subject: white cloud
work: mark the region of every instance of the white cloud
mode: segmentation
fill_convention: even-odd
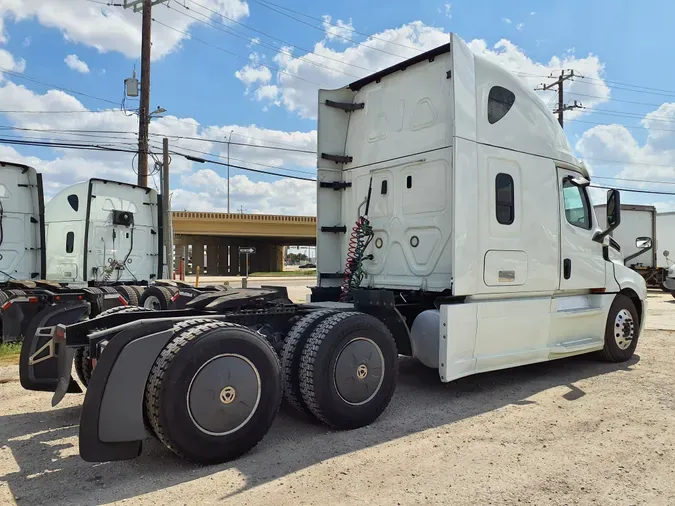
[[[260,85],[265,85],[272,79],[272,74],[269,68],[260,64],[259,65],[260,57],[255,53],[250,56],[251,62],[246,65],[241,69],[235,72],[235,77],[241,81],[247,88],[256,83],[260,83]]]
[[[26,38],[25,36],[23,43],[21,44],[25,47],[26,47],[30,46],[31,42],[31,38],[27,36]]]
[[[22,58],[17,60],[9,51],[0,48],[0,67],[7,70],[19,73],[23,73],[26,67],[26,61]],[[0,70],[0,81],[2,81],[2,70]]]
[[[272,182],[252,181],[248,176],[236,175],[230,179],[230,208],[235,209],[243,206],[250,213],[316,216],[316,182],[282,179]],[[175,210],[185,210],[225,212],[227,208],[227,178],[210,169],[201,169],[181,179],[182,188],[173,192],[172,205]]]
[[[535,11],[531,11],[530,14],[530,16],[532,16],[536,15],[536,12]]]
[[[4,24],[4,20],[2,16],[0,16],[0,43],[4,44],[8,42],[8,37],[6,33],[5,34]]]
[[[525,25],[521,22],[516,25],[516,29],[519,31],[522,31]]]
[[[336,89],[344,86],[350,82],[448,42],[449,34],[441,29],[417,21],[394,29],[385,30],[372,36],[359,45],[337,50],[330,48],[322,41],[315,43],[313,52],[297,57],[288,54],[290,50],[284,47],[274,58],[275,65],[282,71],[260,84],[248,84],[259,88],[266,86],[276,86],[273,96],[270,89],[254,93],[255,98],[281,103],[283,107],[303,118],[314,119],[316,114],[318,88]],[[546,62],[535,62],[523,50],[504,38],[490,47],[485,40],[477,39],[468,43],[472,50],[511,70],[531,75],[522,77],[534,89],[552,72],[564,68],[572,68],[588,78],[596,79],[593,94],[602,98],[584,100],[584,106],[596,105],[610,96],[610,90],[602,80],[604,65],[592,54],[582,59],[570,53],[552,57]],[[578,91],[588,94],[589,86],[579,82],[568,82],[565,88],[568,93]],[[571,119],[585,113],[578,110],[567,115]],[[543,100],[548,100],[553,92],[542,93]]]
[[[283,131],[267,129],[251,125],[200,125],[195,119],[167,116],[152,121],[150,128],[151,152],[160,153],[162,136],[170,136],[170,149],[174,152],[226,162],[228,140],[231,131],[230,159],[232,166],[249,168],[314,179],[316,172],[316,131]],[[61,141],[122,146],[134,151],[136,147],[137,117],[124,115],[120,110],[89,111],[75,98],[65,92],[53,90],[40,94],[7,80],[0,87],[0,109],[15,109],[44,112],[40,114],[6,113],[4,123],[33,130],[24,134],[32,140]],[[48,198],[68,185],[95,176],[134,183],[136,176],[131,167],[138,167],[133,153],[75,151],[56,148],[40,148],[40,156],[25,156],[20,152],[25,148],[0,145],[0,158],[28,164],[44,173],[45,189]],[[269,177],[233,168],[232,189],[232,205],[242,205],[250,211],[289,214],[313,214],[315,209],[314,183],[293,180],[265,181]],[[211,165],[194,163],[177,154],[173,154],[171,164],[173,199],[175,209],[208,210],[223,210],[224,203],[222,189],[227,180],[213,178],[213,174],[225,174],[223,166],[213,170]],[[274,146],[311,151],[307,153],[257,148],[254,146]],[[53,130],[85,130],[87,137],[67,134]],[[82,113],[56,114],[48,112],[61,110],[78,111]],[[100,131],[130,132],[128,134],[105,134]]]
[[[337,40],[344,43],[348,43],[352,38],[354,28],[351,17],[348,22],[338,19],[336,23],[331,23],[331,15],[322,15],[323,23],[323,27],[325,31],[327,40]]]
[[[0,4],[0,20],[12,19],[18,21],[33,19],[46,27],[61,31],[65,40],[86,45],[97,49],[101,52],[117,51],[134,59],[140,54],[141,32],[141,14],[118,7],[110,7],[87,2],[72,0],[64,0],[56,2],[41,0],[3,0]],[[153,25],[153,45],[152,58],[156,60],[175,50],[186,37],[182,32],[186,32],[197,21],[181,14],[183,9],[179,2],[172,2],[170,9],[160,4],[153,9],[153,16],[158,22]],[[205,7],[235,20],[239,20],[249,15],[248,4],[243,0],[202,0],[198,2]],[[211,16],[211,12],[200,7],[190,6],[193,10]],[[0,21],[0,41],[3,37],[3,25]],[[176,30],[164,27],[160,23],[170,26]]]
[[[452,18],[451,11],[452,4],[450,2],[446,2],[444,5],[444,12],[446,17],[448,18]]]
[[[512,23],[511,19],[504,17],[506,18],[502,18],[502,21],[507,24],[511,24]]]
[[[90,71],[88,64],[80,59],[76,54],[68,54],[64,60],[64,61],[69,68],[75,71],[82,73],[89,73]]]
[[[645,181],[656,181],[675,182],[675,133],[669,125],[675,120],[675,103],[664,103],[660,107],[646,115],[641,124],[648,130],[644,142],[639,142],[625,126],[616,124],[595,126],[584,133],[576,144],[576,150],[593,164],[594,172],[621,179],[611,180],[598,179],[601,183],[626,188],[639,188],[660,191],[675,191],[675,186]],[[666,202],[659,203],[661,210],[674,205],[666,196],[629,194],[623,200],[635,202],[638,198],[643,203],[652,204],[657,198]]]

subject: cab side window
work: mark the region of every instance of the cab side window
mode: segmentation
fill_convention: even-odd
[[[583,229],[590,230],[591,226],[590,207],[589,201],[585,189],[574,185],[568,180],[563,180],[563,196],[566,219],[572,225]]]

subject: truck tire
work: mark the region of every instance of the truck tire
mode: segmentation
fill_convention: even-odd
[[[166,287],[160,286],[150,286],[144,291],[140,301],[140,305],[148,309],[157,310],[167,310],[171,306],[173,293]]]
[[[141,306],[134,306],[128,305],[130,306],[117,306],[109,309],[99,314],[94,318],[101,318],[112,314],[132,312],[145,311],[151,311]]]
[[[74,364],[77,375],[84,387],[88,387],[89,382],[93,371],[93,365],[91,361],[90,353],[88,347],[85,347],[76,349],[74,360]]]
[[[179,330],[159,355],[151,370],[146,387],[145,398],[146,417],[156,436],[173,452],[186,459],[204,464],[222,463],[238,457],[252,449],[267,433],[278,411],[282,397],[281,374],[278,357],[269,343],[256,333],[242,326],[218,321],[211,321]]]
[[[327,310],[312,312],[304,316],[293,325],[286,338],[281,353],[281,359],[284,399],[294,408],[302,413],[311,415],[310,411],[307,407],[302,397],[300,389],[300,367],[302,352],[308,339],[313,331],[320,322],[328,316],[336,313],[336,311]]]
[[[117,292],[124,297],[127,302],[130,306],[139,306],[140,302],[139,297],[137,291],[132,288],[134,287],[123,285],[121,285],[116,287]]]
[[[610,308],[606,325],[604,349],[600,352],[600,357],[607,361],[614,362],[623,362],[629,360],[633,355],[637,345],[639,336],[640,324],[638,313],[632,300],[626,296],[618,294],[615,298]]]
[[[300,376],[300,389],[305,403],[314,416],[328,425],[342,429],[355,429],[369,424],[376,420],[388,405],[395,390],[398,374],[398,350],[389,329],[380,321],[372,316],[357,312],[340,312],[322,320],[309,337],[302,353]]]
[[[146,288],[145,286],[139,285],[131,285],[131,287],[137,294],[139,300],[139,302],[141,298],[143,293]]]

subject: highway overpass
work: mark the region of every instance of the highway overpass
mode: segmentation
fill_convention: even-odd
[[[172,215],[176,263],[181,256],[188,259],[187,274],[193,273],[198,265],[201,272],[210,275],[245,275],[245,257],[239,255],[239,247],[254,247],[256,251],[255,255],[250,255],[249,272],[283,270],[284,246],[311,246],[316,244],[316,217],[292,216],[174,211]]]

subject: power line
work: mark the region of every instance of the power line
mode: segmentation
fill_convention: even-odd
[[[610,190],[612,189],[625,192],[641,193],[646,194],[669,195],[675,195],[675,192],[654,191],[650,190],[646,190],[626,188],[620,188],[607,186],[595,185],[589,185],[594,188],[606,189]]]
[[[593,175],[591,179],[596,179],[613,180],[633,182],[643,183],[656,184],[662,184],[675,185],[675,181],[665,181],[647,180],[627,178],[613,177],[609,177],[597,176]]]
[[[67,129],[43,129],[20,127],[5,125],[0,125],[0,130],[8,130],[55,133],[94,137],[102,137],[94,134],[131,135],[137,136],[136,132],[121,131],[115,130],[89,130]],[[293,148],[270,146],[255,144],[241,143],[232,141],[229,144],[243,147],[265,149],[308,154],[316,154],[316,151]],[[149,135],[155,137],[166,137],[180,140],[180,139],[228,145],[228,141],[205,138],[158,133],[151,132]],[[241,137],[270,142],[275,142],[239,134],[235,134]]]
[[[619,124],[623,127],[629,129],[636,129],[656,131],[675,132],[675,130],[671,129],[662,129],[658,128],[648,127],[633,125],[629,125]],[[577,122],[598,125],[605,126],[609,126],[612,124],[604,123],[587,121],[587,120],[572,119],[567,121],[573,121]]]
[[[291,172],[303,174],[313,175],[313,173],[305,171],[290,169],[252,161],[231,157],[230,156],[230,160],[234,160],[250,164],[262,166],[269,168]],[[215,157],[222,159],[227,159],[227,157],[220,155],[208,152],[198,150],[181,146],[180,149],[182,150]],[[158,149],[158,146],[152,146]]]
[[[319,83],[282,70],[280,68],[260,63],[252,62],[248,57],[242,56],[218,46],[198,38],[185,31],[175,28],[153,18],[153,21],[162,26],[178,33],[182,34],[192,40],[194,40],[210,47],[235,57],[246,61],[249,63],[253,63],[258,66],[266,68],[271,71],[275,71],[306,82],[319,86],[321,86]]]
[[[230,22],[244,27],[252,31],[277,41],[287,46],[293,47],[309,54],[345,65],[353,67],[370,72],[375,72],[374,70],[364,67],[346,62],[342,60],[319,54],[314,51],[303,48],[296,45],[277,38],[264,32],[248,26],[224,15],[215,10],[191,0],[192,3]],[[211,21],[225,27],[227,31],[213,26],[204,21],[188,16],[207,25],[229,34],[250,42],[252,35],[239,31],[224,23],[209,19],[208,15],[199,12],[184,4],[177,4],[185,9],[196,13],[207,18]],[[332,71],[339,72],[357,79],[361,77],[348,74],[338,70],[327,67],[302,57],[298,57],[291,52],[282,49],[271,44],[260,41],[255,43],[293,57],[300,59],[309,63]],[[172,9],[185,15],[186,14],[174,8]],[[168,9],[172,7],[167,4]]]
[[[266,3],[256,0],[250,0],[256,3],[280,14],[308,26],[323,33],[326,31],[322,28],[314,25],[277,9]],[[336,37],[352,43],[380,52],[403,59],[406,59],[406,57],[379,48],[355,41],[351,39],[338,34],[332,34]],[[415,49],[419,52],[421,50]]]
[[[264,4],[269,4],[286,11],[291,12],[316,21],[327,24],[331,26],[377,40],[390,44],[417,51],[422,52],[424,50],[407,45],[377,37],[373,35],[358,31],[350,27],[337,25],[323,19],[316,18],[303,13],[275,3],[264,0]],[[262,5],[262,2],[254,0],[253,1]],[[194,0],[189,0],[194,3]]]
[[[659,107],[664,104],[657,104],[642,102],[634,101],[630,101],[612,98],[595,95],[586,94],[572,91],[568,91],[568,94],[578,96],[582,96],[586,97],[599,99],[603,100],[619,102],[632,104],[639,105],[644,105],[648,106]]]
[[[85,110],[39,110],[40,111],[32,110],[0,110],[0,113],[7,114],[88,114],[86,113],[94,114],[98,114],[108,112],[122,112],[121,110],[115,109],[106,109],[101,111]]]
[[[671,168],[675,169],[675,166],[671,165],[656,164],[644,162],[633,162],[622,160],[614,160],[601,158],[589,157],[583,157],[584,160],[593,160],[608,163],[612,163],[628,165],[640,165],[656,167],[660,167]]]
[[[56,85],[44,82],[23,74],[18,73],[2,67],[0,67],[0,71],[2,72],[18,78],[27,80],[45,86],[50,87],[69,93],[101,101],[112,104],[116,106],[119,105],[117,102],[113,101],[100,97],[95,96],[63,87],[56,86]]]

